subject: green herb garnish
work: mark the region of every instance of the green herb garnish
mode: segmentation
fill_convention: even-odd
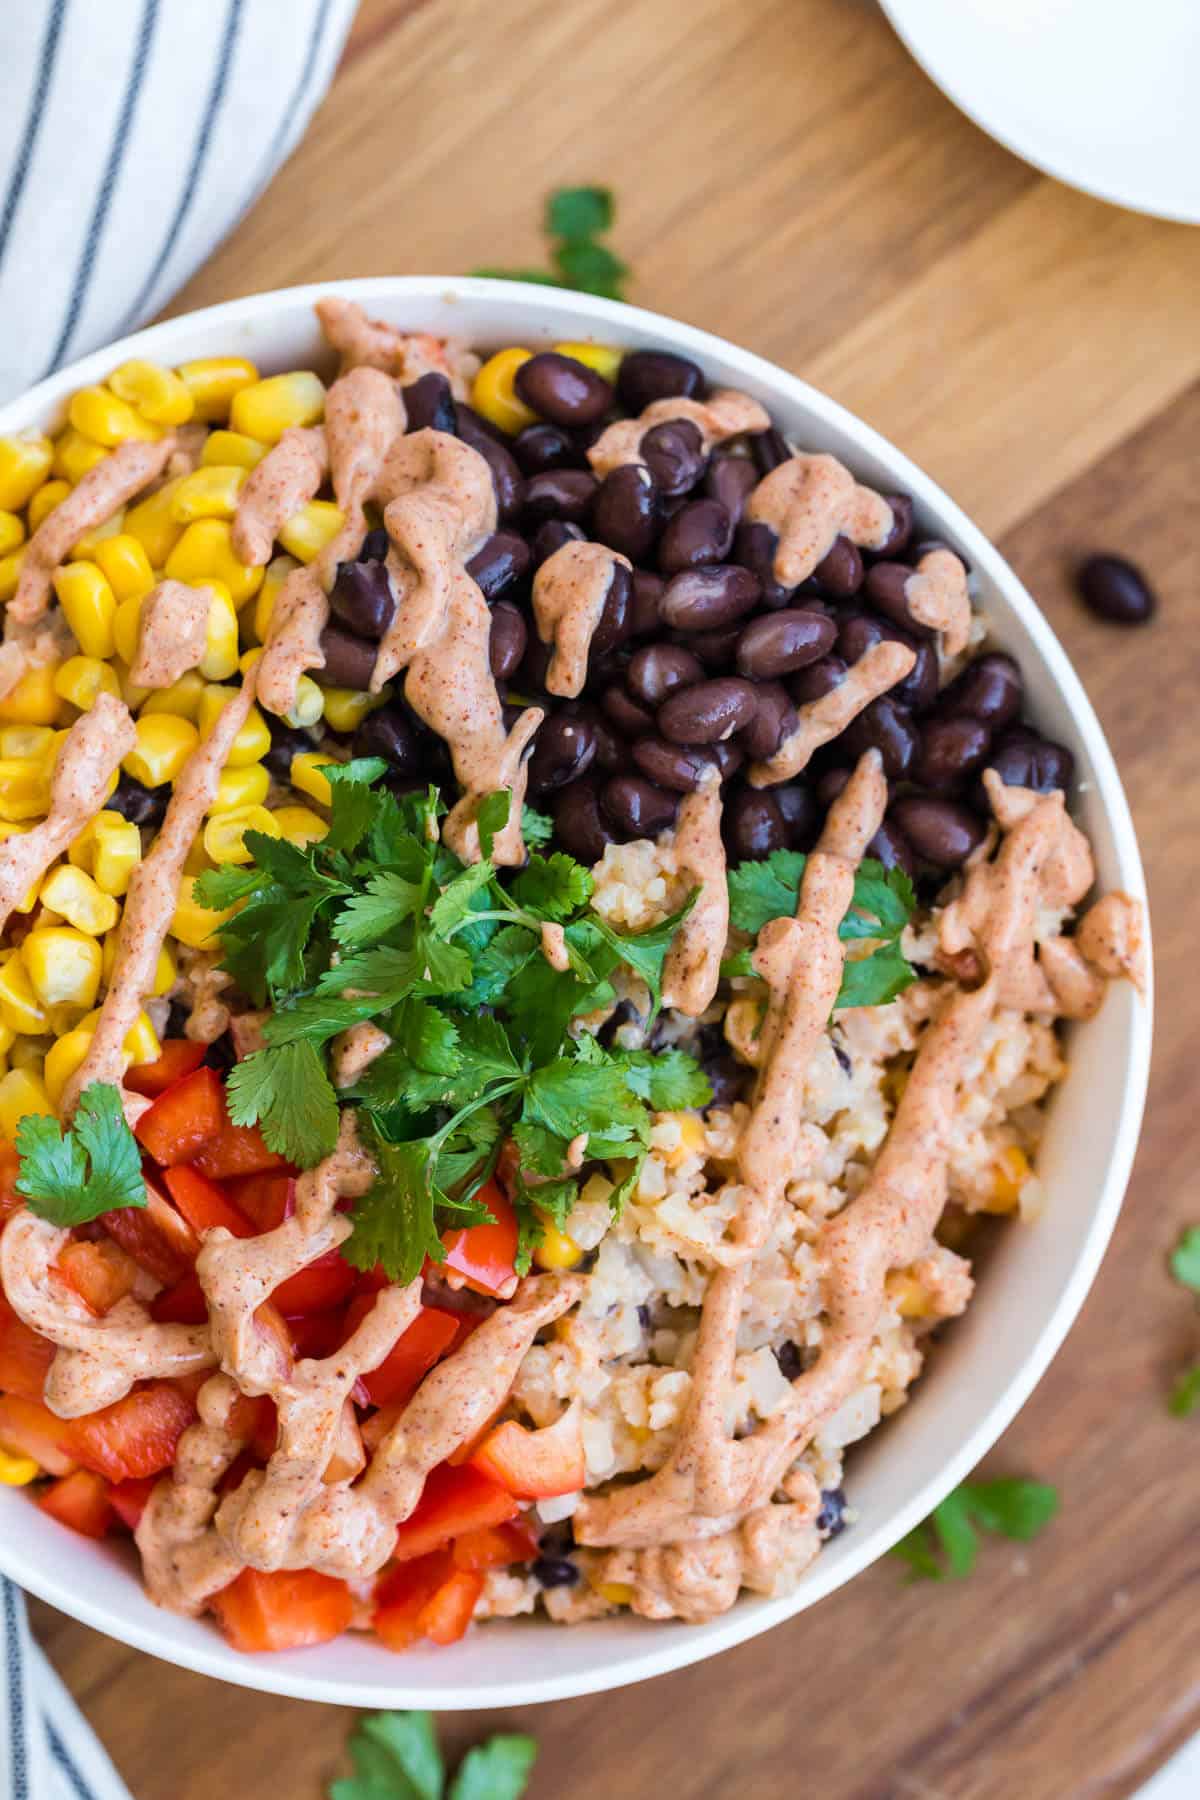
[[[916,898],[910,878],[899,868],[887,869],[875,859],[864,859],[856,873],[853,900],[838,930],[842,941],[875,940],[871,955],[846,962],[835,1009],[885,1004],[893,1000],[917,978],[900,949],[900,936],[916,908]],[[795,915],[806,859],[802,853],[779,849],[762,861],[744,863],[728,873],[731,924],[754,937],[770,919]],[[754,974],[750,949],[745,949],[724,960],[721,972],[727,976]]]
[[[598,238],[612,228],[615,209],[611,190],[596,186],[556,189],[547,198],[543,226],[549,240],[553,271],[524,268],[477,268],[472,274],[531,283],[563,287],[616,299],[624,299],[623,284],[630,271],[627,265]]]
[[[18,1124],[16,1142],[21,1165],[15,1188],[26,1198],[31,1211],[62,1229],[82,1225],[113,1209],[147,1205],[139,1147],[125,1119],[118,1090],[110,1084],[92,1083],[81,1094],[72,1124],[65,1129],[54,1117],[28,1114]]]
[[[1020,1541],[1029,1541],[1038,1535],[1058,1511],[1058,1491],[1049,1485],[1020,1479],[998,1479],[993,1481],[960,1484],[936,1508],[931,1516],[893,1547],[891,1553],[909,1565],[909,1580],[961,1578],[972,1572],[978,1555],[978,1530]]]
[[[445,1769],[432,1714],[423,1711],[378,1713],[362,1720],[349,1741],[355,1774],[330,1784],[328,1800],[444,1800],[498,1800],[521,1800],[537,1753],[535,1739],[522,1734],[496,1734],[468,1752],[447,1790]]]
[[[1192,1226],[1185,1230],[1169,1260],[1170,1271],[1176,1281],[1194,1293],[1200,1295],[1200,1227]],[[1175,1417],[1187,1417],[1200,1407],[1200,1362],[1179,1374],[1172,1386],[1168,1401],[1168,1409]]]

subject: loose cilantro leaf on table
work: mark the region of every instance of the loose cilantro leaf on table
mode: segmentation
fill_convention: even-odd
[[[54,1117],[28,1114],[17,1125],[16,1146],[21,1163],[15,1187],[26,1199],[32,1212],[64,1229],[92,1221],[107,1210],[147,1205],[139,1147],[125,1119],[117,1087],[95,1082],[82,1091],[72,1124],[65,1129]]]
[[[630,269],[608,246],[597,240],[611,229],[615,215],[614,197],[609,189],[597,185],[553,190],[547,199],[543,222],[555,271],[522,268],[480,267],[471,272],[477,275],[568,288],[623,300],[623,286]]]
[[[447,1800],[522,1800],[537,1753],[536,1740],[524,1734],[497,1734],[468,1751],[447,1789],[445,1767],[437,1739],[435,1720],[428,1711],[375,1713],[361,1721],[349,1742],[355,1774],[330,1784],[329,1800]]]
[[[891,1554],[908,1564],[910,1580],[960,1578],[972,1572],[978,1555],[978,1534],[980,1530],[1019,1541],[1029,1541],[1038,1535],[1058,1511],[1058,1493],[1052,1486],[1025,1480],[1007,1478],[959,1485],[935,1509],[932,1515],[892,1548]]]
[[[1200,1227],[1192,1226],[1185,1230],[1169,1259],[1170,1271],[1176,1282],[1200,1296]],[[1168,1409],[1175,1417],[1188,1417],[1200,1407],[1200,1362],[1179,1374],[1173,1384],[1168,1400]]]
[[[1200,1363],[1177,1375],[1172,1387],[1168,1402],[1168,1409],[1174,1417],[1188,1417],[1200,1407]]]
[[[555,190],[548,196],[545,209],[545,231],[548,236],[572,240],[586,239],[611,229],[614,218],[614,200],[610,189],[595,185]]]

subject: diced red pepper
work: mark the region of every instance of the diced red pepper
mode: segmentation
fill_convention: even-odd
[[[200,1066],[167,1089],[136,1122],[135,1135],[152,1158],[164,1168],[194,1161],[228,1126],[222,1082],[216,1071],[207,1066]]]
[[[586,1475],[580,1411],[572,1405],[553,1426],[532,1431],[511,1420],[496,1427],[473,1454],[469,1465],[521,1499],[552,1498],[582,1489]]]
[[[389,1285],[389,1278],[382,1264],[377,1264],[369,1271],[359,1271],[356,1284],[356,1293],[375,1293]]]
[[[125,1073],[124,1084],[132,1091],[152,1099],[156,1098],[177,1082],[194,1071],[204,1062],[207,1045],[180,1038],[163,1040],[160,1056],[153,1062],[133,1066]]]
[[[253,1397],[239,1394],[229,1410],[227,1428],[231,1436],[240,1439],[250,1447],[259,1461],[266,1463],[275,1450],[278,1436],[278,1417],[276,1403],[268,1396]]]
[[[276,1228],[295,1212],[296,1177],[287,1174],[266,1172],[232,1179],[229,1184],[229,1196],[242,1213],[253,1222],[258,1232],[265,1232]]]
[[[263,1572],[247,1568],[211,1602],[225,1636],[234,1648],[244,1652],[280,1651],[320,1644],[337,1637],[349,1626],[355,1606],[345,1583],[312,1570]]]
[[[23,1323],[8,1304],[0,1289],[0,1390],[33,1401],[41,1401],[47,1374],[57,1346]]]
[[[465,1635],[484,1587],[484,1579],[481,1573],[456,1569],[449,1579],[442,1584],[421,1610],[418,1621],[424,1636],[439,1646],[446,1646],[459,1640]]]
[[[14,1147],[6,1143],[0,1143],[0,1231],[7,1220],[26,1205],[25,1197],[17,1192],[15,1184],[19,1174],[20,1159]]]
[[[461,1276],[466,1286],[479,1293],[502,1298],[510,1297],[516,1285],[515,1260],[518,1247],[518,1224],[514,1210],[497,1182],[493,1180],[483,1184],[476,1197],[493,1213],[494,1222],[443,1232],[441,1240],[447,1254],[444,1262],[437,1266],[444,1272],[448,1270]]]
[[[294,1357],[298,1359],[322,1359],[335,1353],[345,1340],[341,1313],[335,1310],[305,1314],[297,1317],[289,1317],[286,1322]]]
[[[71,1451],[68,1423],[54,1415],[40,1400],[11,1394],[0,1395],[0,1448],[30,1457],[47,1473],[56,1476],[65,1476],[78,1467],[78,1459]]]
[[[157,1323],[204,1324],[208,1318],[207,1303],[198,1278],[194,1275],[187,1275],[179,1282],[157,1294],[150,1304],[150,1315]]]
[[[285,1280],[272,1292],[272,1302],[285,1317],[328,1311],[344,1302],[354,1286],[356,1273],[336,1249],[324,1254]]]
[[[433,1307],[423,1307],[380,1366],[362,1377],[361,1385],[370,1403],[380,1406],[407,1401],[417,1389],[426,1374],[446,1352],[457,1336],[458,1320],[454,1315]],[[346,1333],[348,1337],[375,1304],[375,1295],[365,1294],[356,1297],[346,1312]]]
[[[268,1301],[259,1306],[254,1312],[255,1329],[271,1341],[281,1380],[289,1376],[295,1360],[293,1342],[288,1324],[273,1303]]]
[[[131,1532],[135,1531],[160,1477],[150,1476],[117,1483],[110,1488],[108,1498],[113,1510],[123,1525]]]
[[[226,1116],[219,1131],[205,1143],[194,1160],[197,1168],[212,1179],[220,1180],[291,1169],[285,1157],[268,1149],[257,1125],[247,1126],[232,1125]]]
[[[136,1281],[137,1270],[132,1258],[113,1241],[72,1241],[64,1247],[55,1264],[54,1272],[84,1303],[94,1315],[101,1316],[120,1300],[132,1292]]]
[[[37,1498],[41,1509],[72,1529],[88,1537],[103,1538],[114,1522],[108,1483],[99,1476],[85,1469],[79,1469],[53,1483]]]
[[[518,1508],[512,1493],[471,1466],[455,1468],[443,1463],[430,1472],[419,1502],[410,1517],[398,1527],[393,1556],[400,1561],[418,1557],[445,1546],[461,1534],[477,1528],[505,1523],[516,1515]]]
[[[477,1571],[531,1561],[538,1555],[538,1541],[531,1528],[520,1517],[499,1526],[477,1528],[458,1536],[451,1545],[452,1560],[457,1568]]]
[[[221,1189],[193,1166],[181,1165],[164,1170],[164,1181],[177,1208],[198,1236],[218,1226],[225,1227],[234,1237],[243,1238],[255,1235],[255,1227],[226,1196]]]
[[[470,1462],[475,1453],[482,1445],[504,1413],[508,1403],[507,1395],[477,1433],[449,1454],[447,1461],[454,1467]]]
[[[378,1585],[373,1625],[382,1642],[393,1651],[403,1651],[419,1641],[424,1634],[420,1621],[421,1610],[434,1598],[439,1588],[456,1572],[448,1552],[440,1551],[402,1564],[387,1572]]]
[[[115,1483],[158,1474],[172,1465],[181,1433],[196,1419],[195,1407],[171,1382],[156,1381],[95,1413],[71,1421],[65,1429],[66,1441],[81,1464]]]
[[[199,1239],[192,1229],[149,1178],[146,1182],[147,1205],[143,1208],[129,1207],[100,1214],[100,1222],[111,1237],[143,1268],[164,1286],[172,1286],[190,1272],[199,1249]]]

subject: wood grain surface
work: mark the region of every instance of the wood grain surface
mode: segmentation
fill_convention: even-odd
[[[1200,848],[1194,714],[1200,671],[1197,449],[1200,444],[1200,233],[1111,209],[1042,178],[982,135],[931,87],[870,4],[828,0],[366,0],[333,91],[291,163],[172,311],[302,279],[538,261],[540,198],[549,186],[584,178],[609,182],[619,194],[618,246],[636,270],[631,298],[721,332],[808,376],[870,419],[941,479],[1017,565],[1077,662],[1121,763],[1147,859],[1155,913],[1160,1009],[1151,1110],[1123,1218],[1094,1292],[1064,1351],[987,1466],[1057,1482],[1063,1514],[1036,1545],[989,1547],[969,1582],[908,1588],[890,1560],[791,1624],[710,1663],[620,1694],[496,1716],[464,1714],[443,1721],[453,1747],[496,1725],[532,1727],[542,1740],[533,1800],[817,1796],[825,1800],[1069,1800],[1129,1794],[1200,1720],[1200,1428],[1169,1419],[1162,1400],[1173,1369],[1199,1347],[1194,1309],[1165,1276],[1164,1255],[1184,1221],[1200,1219],[1195,1091],[1200,1039],[1194,972]],[[154,1663],[37,1607],[39,1633],[140,1800],[319,1799],[343,1762],[348,1714],[242,1692]],[[1127,550],[1151,569],[1163,602],[1157,624],[1132,634],[1096,623],[1076,603],[1069,574],[1079,552],[1102,545]]]

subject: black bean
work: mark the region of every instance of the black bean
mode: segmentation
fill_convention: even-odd
[[[978,816],[956,801],[907,793],[894,801],[889,810],[888,821],[896,827],[918,857],[938,868],[957,868],[983,839],[986,828]]]
[[[821,810],[814,792],[806,782],[791,782],[776,786],[771,789],[784,821],[789,848],[806,850],[816,838],[821,818]]]
[[[545,689],[545,680],[554,652],[554,646],[541,640],[534,630],[528,630],[526,651],[518,671],[515,684],[526,694],[541,694]]]
[[[723,505],[734,525],[739,522],[747,499],[757,484],[758,476],[754,463],[744,455],[718,452],[712,456],[704,478],[704,491],[707,496]]]
[[[1111,554],[1095,554],[1086,559],[1079,569],[1077,578],[1081,595],[1088,608],[1098,617],[1112,623],[1131,625],[1148,622],[1156,610],[1156,596],[1141,570],[1127,559]]]
[[[840,655],[826,655],[793,676],[789,682],[789,690],[796,705],[805,705],[821,698],[842,683],[849,667]]]
[[[756,711],[756,694],[752,683],[733,677],[708,680],[678,693],[669,698],[658,711],[657,720],[659,732],[671,741],[684,744],[709,743],[725,740],[751,723]]]
[[[733,553],[734,560],[757,576],[761,591],[761,603],[768,608],[777,609],[788,604],[795,590],[784,586],[774,576],[774,562],[778,540],[773,530],[764,523],[743,519],[735,534]]]
[[[601,483],[594,497],[591,522],[592,535],[599,541],[618,551],[634,562],[644,561],[652,550],[659,527],[658,495],[653,478],[648,468],[638,464],[627,464],[614,469]]]
[[[599,373],[574,358],[552,351],[537,353],[519,366],[514,377],[515,391],[521,400],[544,419],[563,427],[580,427],[597,422],[610,408],[613,401],[613,388]]]
[[[740,635],[740,629],[735,625],[724,629],[685,635],[686,644],[708,669],[719,671],[731,669]]]
[[[996,769],[1005,785],[1019,785],[1044,793],[1057,789],[1068,790],[1074,773],[1074,756],[1067,747],[1044,739],[1025,727],[1014,727],[1006,731],[993,746],[984,766]]]
[[[825,591],[839,598],[848,598],[858,593],[864,582],[865,568],[863,558],[857,546],[847,536],[839,535],[831,548],[815,569],[814,578]]]
[[[529,787],[532,795],[541,798],[585,774],[596,755],[596,737],[586,717],[571,717],[560,711],[545,720],[535,735],[529,765]]]
[[[630,571],[624,564],[613,563],[610,580],[601,614],[592,636],[590,650],[592,659],[602,657],[624,641],[628,631],[632,602],[632,581]],[[593,667],[599,672],[598,666],[593,662]]]
[[[855,760],[870,748],[878,748],[882,755],[884,771],[890,780],[900,779],[907,774],[915,758],[919,743],[918,731],[908,712],[885,694],[874,701],[858,714],[842,735],[840,742]]]
[[[503,522],[513,519],[520,511],[523,503],[524,483],[516,463],[510,452],[489,429],[486,422],[466,404],[458,402],[455,409],[459,436],[482,456],[488,464],[492,477],[499,519]]]
[[[492,535],[466,564],[466,571],[480,588],[486,600],[492,602],[528,573],[531,563],[531,551],[524,538],[513,532],[501,531]]]
[[[705,747],[715,760],[720,771],[723,780],[728,780],[741,767],[745,760],[745,753],[740,744],[733,740],[724,740]]]
[[[736,788],[724,807],[723,827],[731,861],[735,863],[762,860],[776,850],[786,847],[788,839],[786,824],[777,802],[770,792],[746,787]]]
[[[848,766],[834,766],[824,769],[818,776],[816,782],[816,796],[821,806],[828,808],[844,789],[850,779],[853,772]]]
[[[455,435],[457,431],[456,410],[449,381],[445,375],[431,371],[401,390],[405,407],[408,432],[431,429]]]
[[[913,782],[936,793],[951,792],[984,763],[992,736],[989,727],[967,713],[955,716],[929,719],[922,725],[920,750],[911,770]]]
[[[654,426],[641,437],[639,448],[640,454],[651,473],[660,494],[667,497],[682,495],[695,485],[704,470],[705,458],[703,439],[697,426],[690,420],[674,420]]]
[[[837,628],[836,647],[838,656],[848,665],[856,663],[867,651],[885,638],[893,635],[893,630],[885,621],[870,613],[851,610],[841,616]]]
[[[542,1588],[551,1588],[576,1585],[580,1578],[580,1572],[578,1566],[568,1558],[540,1557],[531,1564],[531,1573]]]
[[[781,1373],[787,1381],[794,1381],[804,1369],[804,1358],[801,1349],[795,1342],[788,1340],[774,1350],[774,1354]]]
[[[1012,656],[999,652],[991,652],[979,657],[968,665],[938,697],[938,714],[950,715],[968,714],[998,731],[1012,722],[1019,713],[1024,695],[1020,668]]]
[[[122,772],[115,790],[105,803],[108,809],[119,813],[128,821],[140,826],[156,827],[162,823],[171,794],[170,786],[148,787],[129,774]],[[312,749],[311,740],[307,740],[305,748]]]
[[[546,423],[538,423],[525,428],[512,440],[511,451],[522,473],[527,477],[557,468],[580,468],[586,466],[585,456],[575,441],[557,426]]]
[[[751,679],[773,679],[816,662],[832,649],[837,633],[834,622],[824,615],[802,609],[784,609],[750,621],[742,632],[736,654],[736,665],[739,673]]]
[[[704,679],[704,669],[698,658],[683,647],[664,643],[657,643],[638,650],[630,660],[626,677],[627,685],[633,698],[654,709],[677,689],[694,684]]]
[[[770,427],[767,431],[751,435],[748,440],[754,460],[762,476],[769,474],[777,467],[791,459],[792,452],[783,435],[776,429]]]
[[[653,837],[673,823],[678,803],[677,796],[661,789],[649,781],[635,776],[617,776],[608,781],[601,790],[600,799],[603,812],[619,832],[629,837]]]
[[[911,541],[905,546],[904,559],[914,568],[918,565],[924,556],[939,550],[950,550],[963,565],[964,569],[969,574],[971,565],[957,548],[944,539],[929,537]]]
[[[380,756],[388,762],[394,775],[415,776],[421,773],[424,760],[425,739],[416,722],[404,707],[392,703],[369,714],[356,729],[352,743],[355,756]]]
[[[845,1528],[846,1497],[841,1487],[831,1490],[821,1491],[821,1504],[816,1521],[816,1527],[823,1538],[830,1539],[840,1534]]]
[[[568,717],[585,720],[594,737],[596,746],[593,770],[615,773],[628,768],[630,749],[598,707],[587,701],[575,700],[566,703],[562,710]]]
[[[271,744],[263,760],[269,772],[282,782],[289,779],[292,759],[297,754],[311,752],[314,748],[314,740],[308,732],[300,728],[291,727],[274,715],[265,714],[268,720],[271,738]]]
[[[653,734],[655,724],[653,712],[639,704],[621,687],[613,686],[606,689],[600,698],[600,705],[605,715],[618,730],[627,736],[640,737]]]
[[[324,660],[323,672],[330,684],[364,692],[369,688],[378,649],[377,645],[350,632],[339,626],[329,624],[321,634],[320,646]]]
[[[570,524],[558,519],[551,519],[539,526],[531,541],[531,547],[534,566],[538,567],[566,543],[584,541],[586,534],[578,525]]]
[[[868,571],[864,585],[864,594],[874,608],[894,623],[919,636],[931,635],[930,628],[923,625],[913,617],[906,594],[907,583],[912,579],[913,571],[905,564],[893,561],[879,561]]]
[[[657,400],[676,397],[698,398],[703,395],[706,385],[702,370],[695,362],[668,351],[641,350],[628,353],[622,360],[617,377],[617,394],[622,406],[631,414],[639,414]]]
[[[912,848],[895,823],[886,816],[875,835],[869,842],[866,853],[883,864],[886,869],[899,868],[912,879],[917,875],[917,862]]]
[[[875,553],[879,557],[891,558],[903,552],[911,537],[913,528],[913,503],[911,497],[905,494],[894,494],[884,496],[892,510],[893,519],[892,527],[884,541]]]
[[[555,469],[531,477],[525,487],[523,516],[527,525],[531,527],[551,519],[582,525],[587,517],[598,485],[594,476],[587,470]]]
[[[554,805],[555,834],[562,846],[575,858],[589,865],[598,861],[607,845],[615,841],[614,834],[600,811],[597,784],[586,778],[570,785],[561,791]]]
[[[702,498],[687,504],[668,521],[659,540],[657,557],[659,568],[667,577],[688,569],[722,563],[732,543],[733,529],[729,514],[718,501]]]
[[[921,640],[920,642],[910,641],[909,646],[915,652],[915,661],[908,675],[889,691],[896,701],[918,714],[928,711],[938,699],[938,686],[939,670],[936,652],[930,640]],[[888,634],[899,639],[903,636],[898,630]]]
[[[635,568],[632,575],[633,587],[630,617],[630,636],[639,637],[657,630],[661,623],[660,604],[665,588],[662,578],[648,571]]]
[[[237,1059],[230,1032],[226,1031],[214,1041],[205,1046],[204,1066],[211,1068],[224,1077]]]
[[[670,579],[661,598],[660,613],[663,622],[676,631],[705,632],[731,625],[755,607],[760,597],[760,584],[753,574],[734,563],[704,568],[684,570]]]
[[[491,614],[489,653],[491,673],[497,681],[507,681],[515,674],[524,656],[528,640],[528,629],[524,615],[511,602],[502,600],[493,607]]]
[[[728,1107],[733,1105],[742,1095],[746,1088],[750,1072],[731,1055],[726,1052],[701,1057],[701,1068],[709,1082],[711,1090],[710,1106]]]
[[[358,561],[340,564],[330,597],[331,611],[350,631],[360,637],[377,641],[382,638],[394,614],[395,602],[385,563],[381,561],[369,562]]]
[[[363,562],[382,561],[386,556],[390,547],[390,538],[385,528],[381,526],[373,528],[367,532],[359,551],[357,560]]]
[[[639,738],[632,746],[632,757],[639,770],[655,784],[672,792],[690,792],[699,786],[706,772],[716,764],[712,751],[700,746],[686,747],[669,743],[657,737]]]
[[[754,760],[763,760],[774,755],[786,737],[797,727],[797,714],[786,689],[779,681],[759,682],[756,687],[756,710],[754,718],[741,732],[739,740],[747,755]]]

